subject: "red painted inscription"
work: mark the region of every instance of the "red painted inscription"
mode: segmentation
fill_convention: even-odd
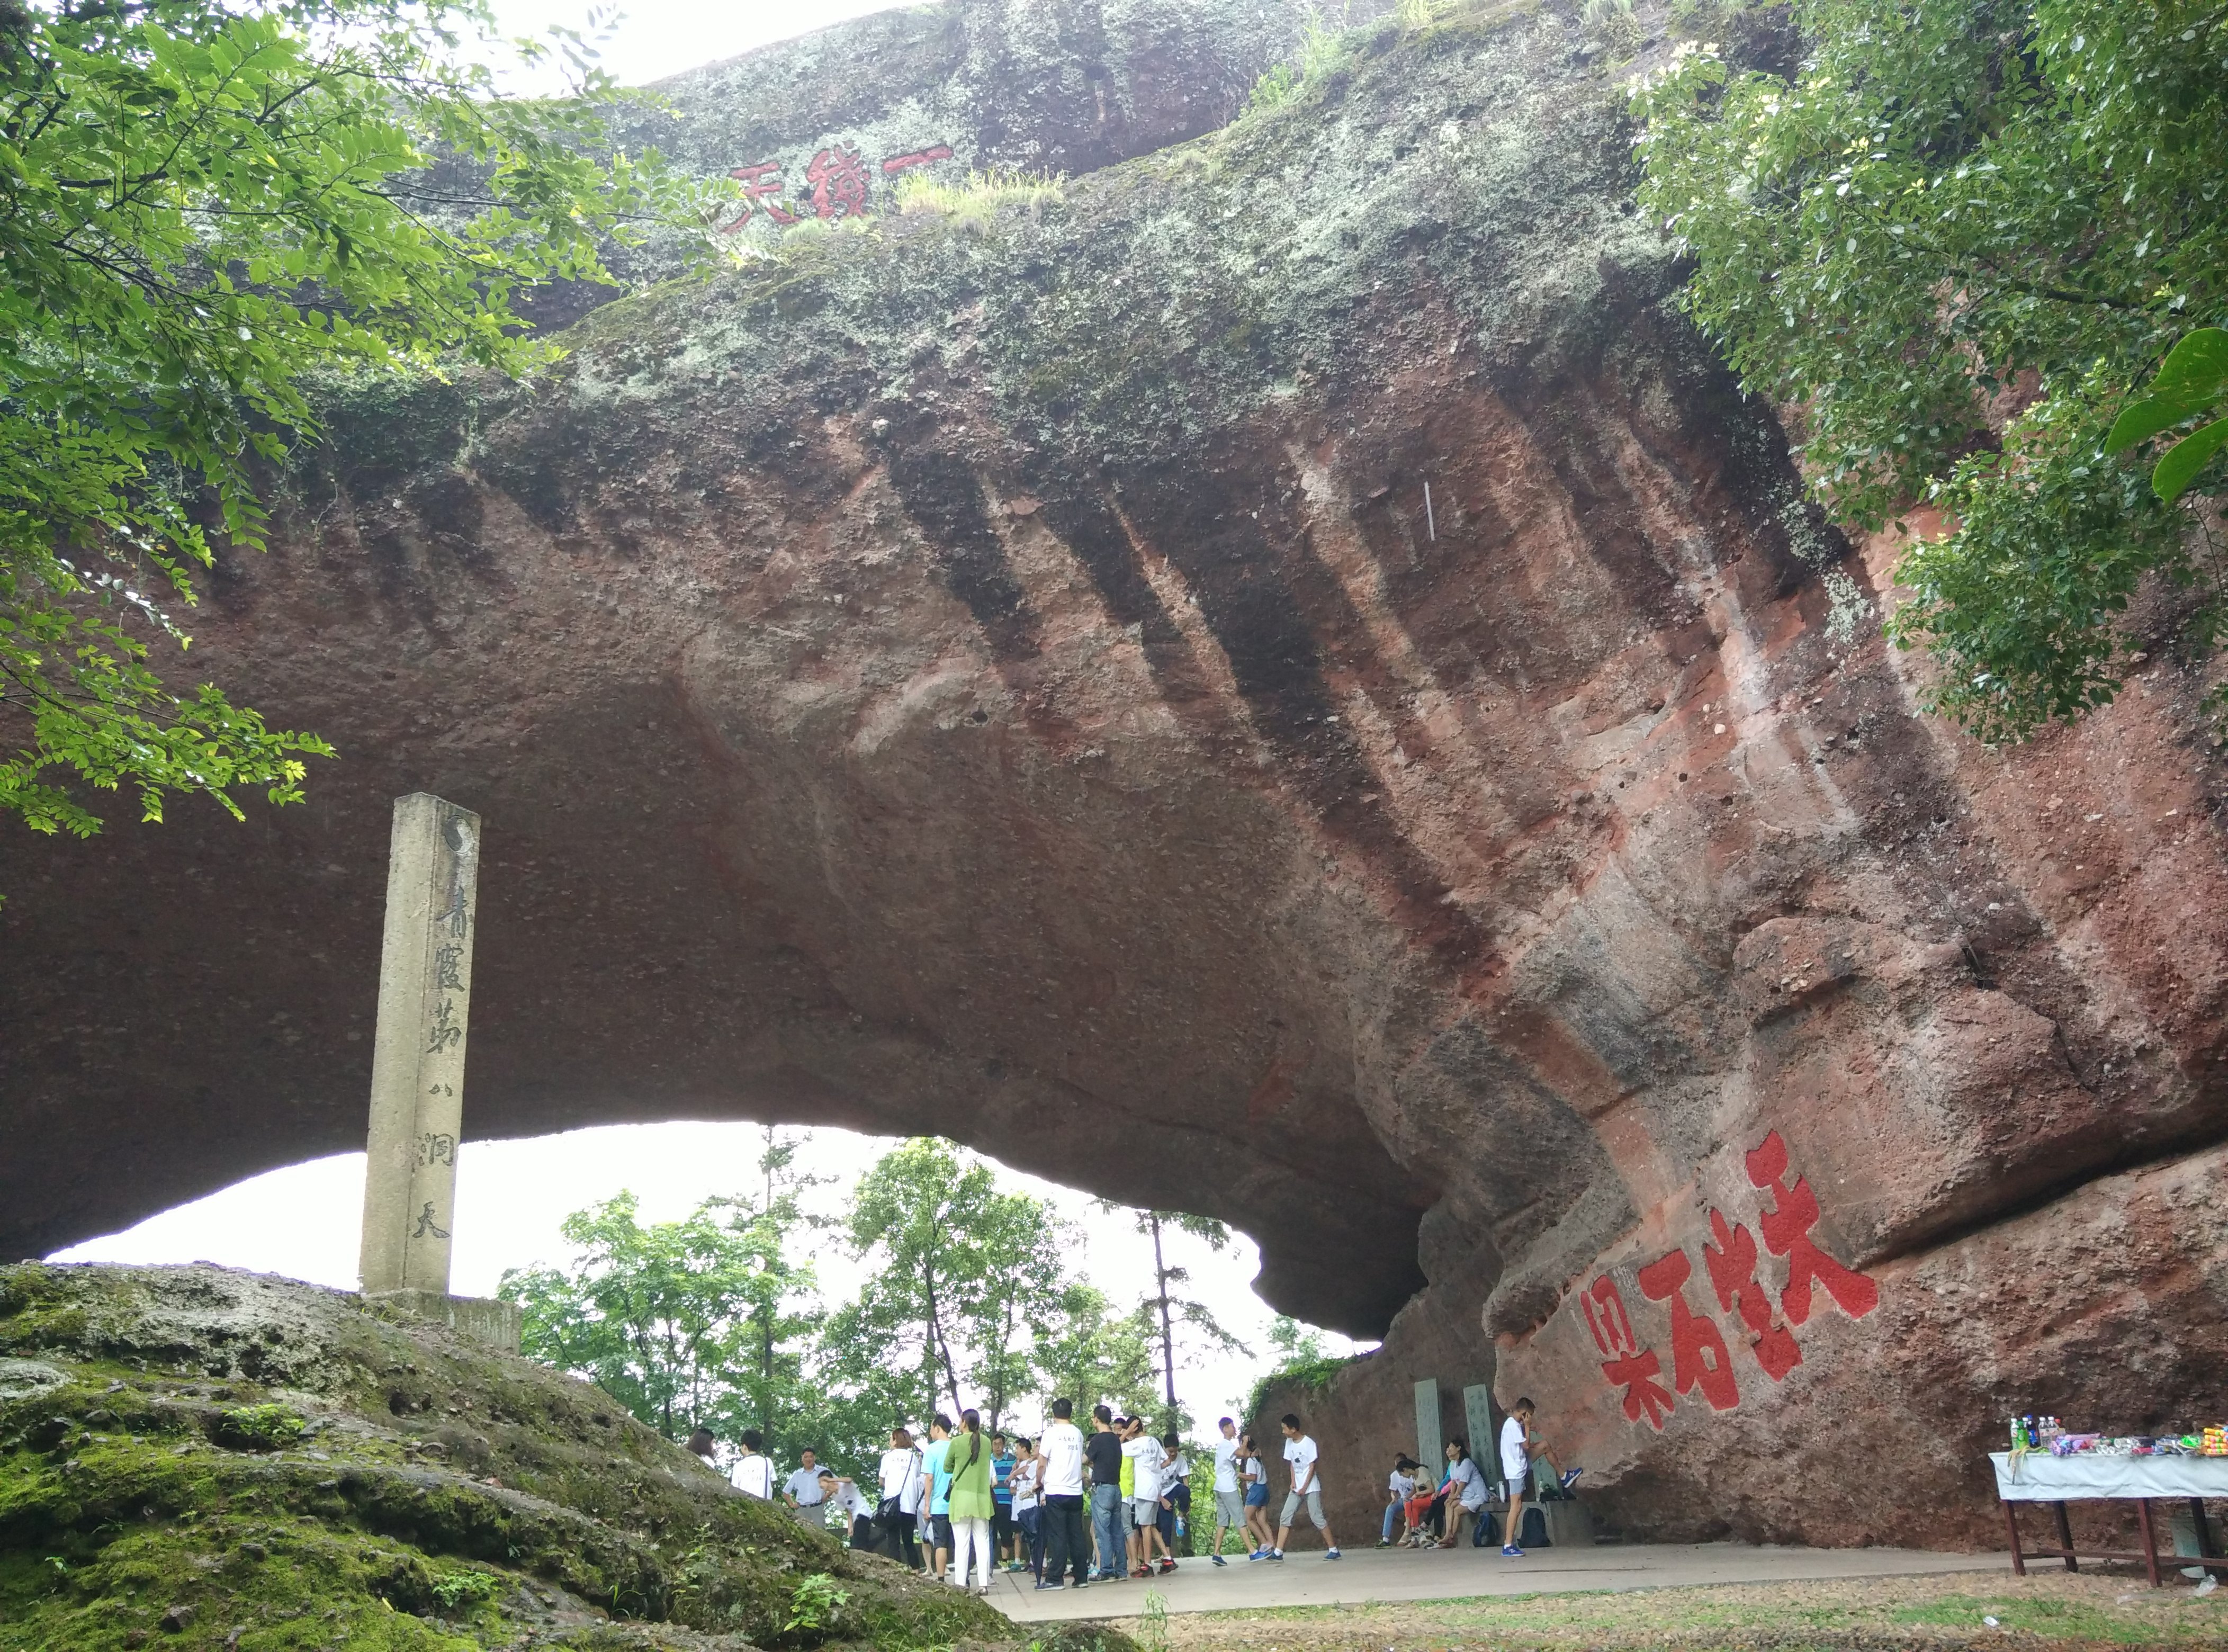
[[[1822,1284],[1836,1303],[1853,1318],[1861,1318],[1878,1306],[1878,1283],[1831,1258],[1808,1236],[1821,1215],[1819,1204],[1806,1178],[1798,1178],[1790,1189],[1781,1183],[1788,1170],[1788,1150],[1777,1130],[1773,1130],[1745,1159],[1751,1184],[1774,1192],[1776,1206],[1762,1214],[1759,1224],[1767,1252],[1789,1258],[1789,1280],[1781,1299],[1786,1319],[1793,1326],[1803,1325],[1810,1315],[1813,1282]]]
[[[863,215],[868,208],[868,168],[855,145],[839,144],[820,150],[804,167],[804,182],[810,192],[810,215],[825,221]],[[733,169],[728,176],[742,182],[743,208],[739,215],[721,227],[726,234],[738,233],[761,208],[774,223],[786,227],[799,222],[802,215],[789,208],[780,161],[769,160]],[[938,144],[925,149],[891,157],[880,163],[883,176],[891,178],[909,169],[951,158],[952,151],[949,144]]]
[[[1610,1382],[1623,1387],[1623,1407],[1629,1420],[1638,1422],[1644,1413],[1649,1425],[1659,1431],[1675,1402],[1660,1381],[1661,1362],[1655,1352],[1640,1348],[1620,1293],[1613,1281],[1604,1276],[1597,1278],[1581,1298],[1590,1329],[1601,1352],[1608,1357],[1601,1367]]]
[[[1670,1303],[1674,1386],[1679,1393],[1692,1393],[1698,1386],[1714,1410],[1727,1410],[1738,1405],[1739,1397],[1726,1344],[1715,1320],[1693,1313],[1683,1290],[1692,1273],[1691,1263],[1684,1250],[1672,1252],[1637,1272],[1637,1278],[1643,1294],[1651,1300]]]
[[[1772,1380],[1780,1381],[1802,1361],[1802,1354],[1789,1329],[1778,1323],[1767,1292],[1754,1276],[1758,1258],[1755,1239],[1745,1225],[1729,1225],[1722,1212],[1712,1208],[1710,1214],[1715,1244],[1703,1245],[1704,1258],[1720,1309],[1737,1312],[1749,1330],[1751,1351]]]
[[[886,176],[893,176],[905,170],[951,157],[952,152],[948,144],[938,144],[926,150],[884,160],[881,163],[881,170]]]
[[[1776,1309],[1758,1275],[1757,1239],[1718,1209],[1710,1209],[1711,1239],[1701,1250],[1718,1309],[1737,1314],[1752,1355],[1774,1382],[1783,1381],[1804,1359],[1790,1328],[1803,1325],[1811,1315],[1814,1286],[1820,1286],[1851,1318],[1862,1318],[1879,1305],[1878,1282],[1831,1258],[1810,1236],[1821,1212],[1807,1177],[1787,1183],[1789,1154],[1776,1130],[1745,1157],[1750,1183],[1771,1194],[1773,1203],[1757,1218],[1764,1252],[1787,1260],[1788,1281]],[[1598,1276],[1580,1294],[1580,1303],[1610,1383],[1623,1389],[1622,1407],[1627,1418],[1661,1430],[1678,1396],[1697,1393],[1718,1412],[1735,1408],[1741,1399],[1725,1336],[1715,1317],[1695,1309],[1687,1293],[1693,1266],[1683,1248],[1640,1267],[1636,1278],[1646,1299],[1668,1304],[1673,1361],[1671,1388],[1661,1384],[1660,1356],[1641,1342],[1615,1281]]]

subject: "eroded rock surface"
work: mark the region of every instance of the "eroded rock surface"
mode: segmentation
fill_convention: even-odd
[[[1096,172],[993,226],[890,216],[792,235],[773,263],[598,311],[561,372],[528,391],[470,382],[343,397],[330,448],[293,473],[273,554],[227,560],[196,629],[195,657],[272,715],[336,741],[307,806],[233,827],[196,818],[10,861],[1,1232],[28,1252],[99,1232],[248,1172],[362,1140],[388,798],[433,789],[487,819],[467,1128],[501,1136],[623,1118],[750,1116],[943,1132],[1098,1193],[1226,1216],[1263,1243],[1263,1294],[1294,1314],[1389,1341],[1348,1384],[1335,1505],[1367,1521],[1419,1377],[1531,1393],[1628,1530],[1867,1540],[1921,1498],[1933,1540],[1991,1539],[1967,1465],[2014,1408],[2129,1428],[2196,1420],[2222,1353],[2223,875],[2195,671],[2162,658],[2083,728],[1994,753],[1915,714],[1915,668],[1877,638],[1890,546],[1849,548],[1802,507],[1781,435],[1667,304],[1680,272],[1630,203],[1629,132],[1561,8],[1380,29],[1354,65],[1208,138]]]

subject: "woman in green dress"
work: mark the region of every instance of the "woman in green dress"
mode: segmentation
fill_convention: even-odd
[[[970,1588],[970,1559],[979,1556],[980,1583],[972,1592],[988,1597],[994,1561],[989,1527],[994,1511],[992,1454],[982,1432],[980,1413],[970,1408],[962,1413],[961,1431],[951,1438],[945,1462],[950,1476],[950,1520],[954,1534],[956,1583],[964,1589]]]

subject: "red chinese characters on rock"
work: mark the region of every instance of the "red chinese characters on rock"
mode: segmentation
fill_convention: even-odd
[[[734,220],[723,227],[723,233],[731,234],[739,231],[753,215],[760,202],[771,197],[773,202],[765,208],[770,218],[778,224],[793,224],[797,220],[778,204],[784,188],[779,177],[780,166],[778,162],[769,161],[732,169],[728,176],[742,182],[743,211]]]
[[[868,208],[869,178],[867,166],[855,145],[837,144],[819,150],[804,168],[804,182],[810,192],[810,215],[823,221],[864,215]],[[722,227],[723,234],[737,234],[760,208],[778,226],[794,225],[804,215],[789,209],[780,161],[768,160],[732,169],[728,176],[742,182],[743,210]],[[951,158],[950,145],[939,144],[920,150],[891,157],[880,163],[884,176],[894,176],[908,169]]]
[[[1601,1352],[1607,1357],[1601,1368],[1610,1383],[1623,1386],[1623,1405],[1627,1419],[1636,1422],[1645,1417],[1650,1425],[1659,1431],[1675,1402],[1660,1381],[1661,1362],[1654,1350],[1641,1348],[1617,1284],[1605,1276],[1597,1277],[1581,1298],[1589,1327]]]
[[[1788,1149],[1775,1130],[1745,1157],[1746,1170],[1751,1185],[1773,1191],[1777,1203],[1759,1218],[1764,1246],[1773,1255],[1789,1258],[1789,1282],[1780,1299],[1788,1322],[1797,1327],[1810,1316],[1813,1283],[1823,1284],[1836,1303],[1853,1318],[1861,1318],[1878,1306],[1878,1283],[1828,1258],[1808,1236],[1821,1215],[1819,1204],[1806,1178],[1798,1177],[1792,1189],[1781,1185],[1788,1169]]]
[[[952,152],[948,144],[938,144],[926,150],[887,159],[881,163],[881,170],[886,176],[893,176],[905,170],[951,157]]]
[[[841,145],[819,151],[806,168],[806,180],[811,187],[814,215],[823,220],[857,215],[865,211],[868,184],[866,171],[855,148]]]
[[[1818,1285],[1853,1320],[1878,1307],[1879,1284],[1827,1255],[1809,1235],[1821,1218],[1820,1204],[1805,1177],[1786,1185],[1789,1155],[1776,1130],[1745,1157],[1750,1183],[1771,1193],[1774,1203],[1758,1217],[1764,1252],[1787,1259],[1788,1278],[1777,1310],[1757,1273],[1759,1259],[1756,1238],[1715,1207],[1709,1211],[1712,1239],[1702,1245],[1706,1267],[1719,1309],[1738,1314],[1751,1354],[1773,1382],[1782,1381],[1804,1358],[1790,1329],[1809,1320]],[[1695,1310],[1686,1292],[1693,1268],[1684,1249],[1671,1252],[1637,1270],[1637,1283],[1647,1299],[1669,1304],[1674,1387],[1680,1395],[1700,1394],[1715,1411],[1731,1410],[1739,1404],[1738,1387],[1725,1337],[1714,1317]],[[1615,1282],[1597,1277],[1579,1297],[1590,1330],[1604,1357],[1604,1376],[1624,1390],[1621,1402],[1626,1418],[1661,1430],[1676,1401],[1661,1382],[1659,1356],[1641,1346]]]
[[[1737,1312],[1749,1330],[1751,1351],[1773,1381],[1782,1380],[1802,1359],[1790,1330],[1778,1322],[1768,1294],[1755,1276],[1758,1258],[1755,1239],[1744,1225],[1729,1225],[1722,1213],[1713,1208],[1709,1212],[1715,1244],[1703,1245],[1704,1258],[1720,1309]]]
[[[1728,1410],[1738,1405],[1739,1397],[1726,1343],[1714,1319],[1694,1313],[1683,1290],[1693,1270],[1687,1255],[1680,1249],[1639,1270],[1637,1278],[1643,1294],[1651,1300],[1670,1303],[1674,1388],[1681,1393],[1691,1393],[1699,1386],[1713,1410]]]

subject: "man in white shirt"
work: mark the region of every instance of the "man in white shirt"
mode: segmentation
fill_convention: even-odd
[[[1281,1421],[1285,1441],[1284,1457],[1291,1464],[1292,1485],[1284,1507],[1276,1543],[1266,1558],[1279,1563],[1284,1559],[1290,1528],[1303,1504],[1314,1525],[1322,1533],[1327,1546],[1326,1560],[1337,1560],[1342,1557],[1335,1538],[1324,1518],[1320,1491],[1317,1444],[1304,1432],[1299,1416],[1287,1412]]]
[[[1404,1455],[1397,1459],[1387,1480],[1387,1502],[1381,1526],[1380,1547],[1392,1546],[1395,1522],[1402,1517],[1407,1498],[1414,1495],[1416,1481],[1412,1471],[1418,1466]]]
[[[740,1437],[744,1452],[730,1474],[731,1483],[745,1495],[765,1501],[771,1501],[773,1496],[773,1466],[771,1459],[763,1454],[763,1437],[757,1430],[746,1430]]]
[[[1072,1424],[1072,1401],[1064,1397],[1055,1399],[1038,1451],[1043,1463],[1042,1489],[1047,1560],[1044,1577],[1037,1583],[1037,1588],[1085,1587],[1091,1553],[1082,1514],[1084,1444],[1080,1431]],[[1072,1567],[1072,1585],[1064,1585],[1065,1574]]]
[[[916,1570],[921,1565],[916,1532],[921,1488],[921,1454],[914,1449],[910,1431],[901,1426],[893,1430],[891,1448],[882,1454],[878,1474],[880,1498],[875,1518],[892,1545],[891,1557]]]
[[[1534,1402],[1528,1397],[1519,1398],[1503,1423],[1500,1437],[1501,1468],[1509,1505],[1501,1554],[1512,1558],[1521,1558],[1525,1553],[1521,1546],[1522,1508],[1531,1477],[1531,1461],[1535,1445],[1556,1471],[1565,1489],[1578,1478],[1580,1470],[1564,1471],[1554,1452],[1532,1431],[1531,1424],[1535,1412]]]
[[[800,1511],[816,1509],[823,1500],[816,1452],[812,1448],[804,1448],[800,1453],[800,1467],[791,1474],[783,1483],[783,1496],[789,1506]]]
[[[1157,1521],[1160,1494],[1160,1473],[1163,1454],[1162,1445],[1145,1432],[1143,1418],[1133,1418],[1122,1447],[1123,1456],[1130,1460],[1131,1476],[1129,1555],[1132,1576],[1144,1575],[1151,1571],[1153,1546],[1158,1539]]]
[[[1221,1553],[1225,1529],[1241,1529],[1244,1523],[1243,1495],[1239,1482],[1238,1464],[1242,1448],[1233,1418],[1225,1416],[1219,1420],[1220,1437],[1214,1447],[1213,1492],[1215,1506],[1215,1521],[1210,1562],[1216,1566],[1227,1566]]]

